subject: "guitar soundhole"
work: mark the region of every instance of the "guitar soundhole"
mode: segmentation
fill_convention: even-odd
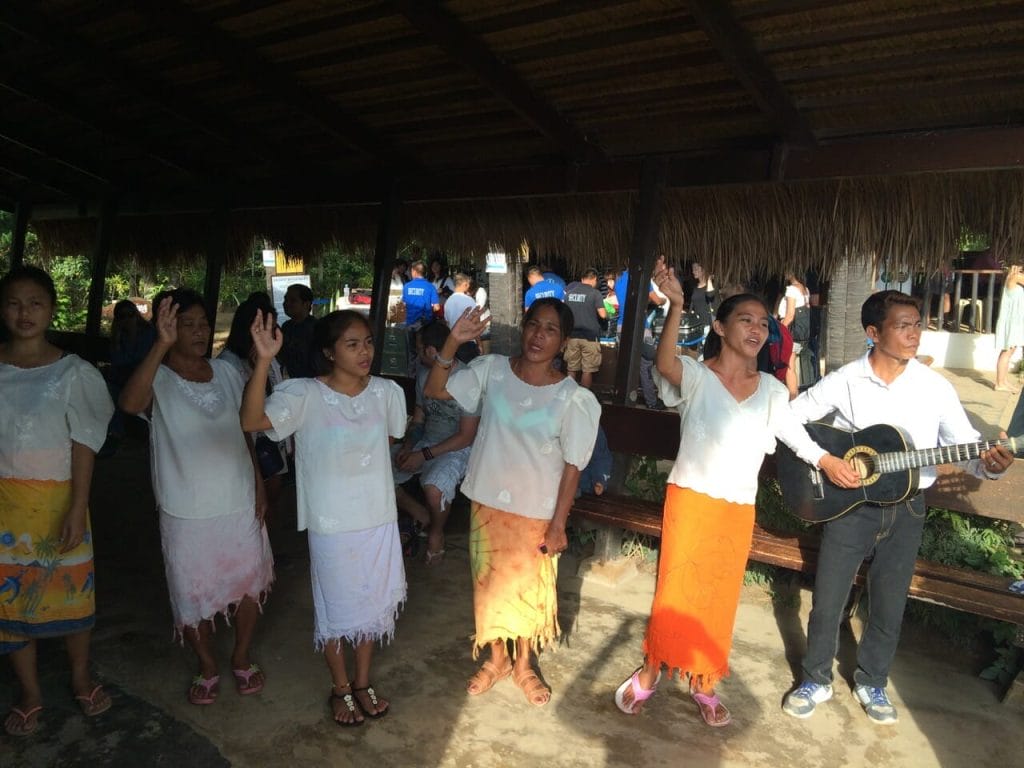
[[[864,486],[870,485],[877,481],[880,475],[876,468],[876,462],[877,452],[870,448],[859,446],[850,450],[843,458],[850,463],[860,476]]]

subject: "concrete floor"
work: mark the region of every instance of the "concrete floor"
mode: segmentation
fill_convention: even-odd
[[[0,766],[237,766],[348,765],[487,767],[491,766],[758,765],[1010,766],[1019,764],[1024,748],[1021,712],[999,703],[994,685],[976,676],[987,660],[949,645],[934,633],[909,624],[892,670],[891,693],[902,717],[897,727],[880,728],[868,722],[841,681],[835,699],[808,721],[793,720],[779,710],[803,650],[809,592],[799,587],[772,600],[760,587],[746,587],[739,611],[732,659],[733,675],[719,689],[735,718],[731,727],[714,731],[701,723],[682,685],[667,681],[642,714],[631,718],[617,712],[611,693],[640,661],[640,645],[655,580],[649,566],[616,587],[603,586],[598,578],[578,579],[575,559],[563,556],[559,584],[564,643],[539,662],[554,695],[548,706],[534,710],[508,680],[478,699],[464,694],[464,681],[476,667],[470,657],[472,614],[464,511],[452,518],[448,557],[439,568],[408,560],[409,602],[399,622],[395,643],[377,655],[373,682],[393,703],[389,716],[356,729],[341,729],[328,720],[326,667],[312,648],[308,561],[304,537],[294,532],[294,514],[283,513],[272,529],[278,576],[256,638],[255,657],[267,670],[268,684],[262,695],[242,699],[228,682],[215,706],[197,709],[184,696],[193,667],[189,653],[171,642],[170,618],[143,441],[129,440],[115,456],[98,462],[92,508],[97,549],[99,613],[93,648],[96,671],[115,697],[112,711],[86,722],[71,704],[60,643],[44,643],[42,664],[48,706],[37,734],[23,741],[0,735]],[[1005,424],[1014,397],[987,390],[969,374],[945,373],[961,381],[972,417],[987,424]],[[844,630],[838,671],[850,676],[853,634]],[[14,700],[10,673],[5,664],[0,675],[0,702]],[[231,631],[218,630],[225,674]]]

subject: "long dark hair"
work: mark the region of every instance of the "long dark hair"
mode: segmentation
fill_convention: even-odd
[[[253,294],[239,305],[233,317],[229,334],[224,347],[232,352],[245,362],[249,361],[253,346],[251,327],[258,310],[263,312],[264,316],[271,315],[276,319],[276,310],[265,295]]]
[[[748,302],[756,302],[770,315],[768,307],[760,296],[750,293],[740,293],[729,297],[723,301],[716,312],[715,319],[724,324],[739,305]],[[712,328],[705,342],[703,354],[705,361],[713,359],[721,353],[722,347],[722,337]]]

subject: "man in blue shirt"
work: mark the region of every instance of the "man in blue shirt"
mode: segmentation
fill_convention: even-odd
[[[410,326],[418,322],[422,323],[430,321],[440,309],[440,299],[436,289],[432,283],[424,278],[426,268],[422,261],[417,261],[410,266],[411,280],[404,285],[402,291],[402,299],[406,306],[406,325]]]
[[[527,310],[536,299],[551,297],[564,301],[564,287],[545,278],[540,268],[532,265],[527,272],[527,279],[531,287],[526,292],[524,299],[524,305]]]
[[[627,267],[615,280],[614,290],[619,305],[617,325],[621,328],[624,316],[628,286],[629,272]],[[648,314],[651,306],[662,307],[667,313],[667,299],[656,287],[652,281],[649,286],[649,290],[643,313]],[[649,327],[649,322],[645,321],[645,327]]]

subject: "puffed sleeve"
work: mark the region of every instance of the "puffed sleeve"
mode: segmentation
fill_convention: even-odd
[[[570,402],[563,416],[560,437],[564,461],[575,466],[581,470],[585,469],[590,460],[597,436],[601,413],[601,407],[593,393],[582,387],[578,387],[571,397]]]
[[[404,391],[395,381],[385,380],[386,384],[386,401],[388,432],[389,436],[398,439],[404,436],[408,422],[408,415],[406,399]]]
[[[453,372],[448,379],[446,389],[465,412],[472,414],[478,413],[483,395],[487,388],[487,383],[496,355],[483,355],[474,359],[465,367]]]
[[[317,394],[311,390],[317,385],[316,379],[297,378],[284,380],[266,400],[264,410],[273,428],[265,433],[271,440],[278,442],[290,436],[303,426],[306,416],[308,399]]]
[[[653,375],[658,391],[658,395],[667,407],[675,408],[689,400],[697,384],[698,376],[702,373],[699,369],[702,364],[687,355],[678,355],[682,365],[682,373],[680,385],[676,386],[662,377],[655,366],[653,370]]]
[[[115,410],[105,382],[99,371],[89,363],[76,359],[70,384],[66,416],[70,437],[73,441],[86,446],[95,452],[101,448],[106,439],[109,422]]]

